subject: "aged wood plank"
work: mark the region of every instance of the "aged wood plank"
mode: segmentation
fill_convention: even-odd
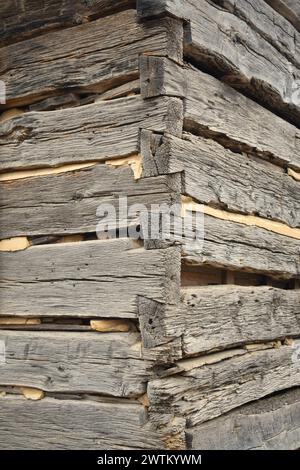
[[[1,289],[1,315],[38,316],[91,316],[134,318],[137,313],[137,296],[143,294],[150,298],[165,302],[175,302],[178,296],[177,288],[180,274],[180,251],[176,248],[148,251],[143,248],[136,248],[136,244],[127,239],[104,240],[34,246],[22,251],[11,253],[1,253],[2,278]]]
[[[164,203],[172,205],[178,197],[173,192],[180,191],[180,180],[177,175],[163,176],[134,180],[133,172],[128,165],[123,167],[115,168],[110,165],[101,164],[75,171],[69,171],[55,175],[47,175],[0,182],[1,202],[1,220],[0,239],[5,239],[11,237],[20,237],[22,233],[27,236],[62,235],[96,232],[97,225],[100,220],[97,211],[101,204],[110,204],[115,211],[120,227],[136,223],[140,206],[133,212],[133,205],[142,204],[150,210],[151,205]],[[127,197],[128,215],[119,210],[120,197]],[[18,175],[19,171],[13,174]]]
[[[297,128],[245,96],[226,84],[205,73],[191,66],[181,67],[166,58],[141,56],[141,92],[145,98],[166,95],[176,96],[184,98],[184,128],[188,131],[201,135],[212,137],[226,147],[234,150],[251,154],[267,159],[271,159],[283,166],[288,165],[296,169],[300,169],[300,134]]]
[[[1,148],[1,165],[3,170],[26,168],[58,166],[66,163],[100,161],[115,157],[122,157],[139,151],[139,128],[151,129],[160,132],[166,131],[180,135],[182,127],[182,104],[178,98],[167,98],[144,101],[138,96],[133,96],[110,101],[105,101],[81,107],[47,112],[29,112],[4,123],[0,126]]]
[[[134,7],[135,2],[131,0],[94,0],[91,2],[83,2],[80,0],[64,0],[64,3],[59,0],[48,0],[41,2],[37,0],[23,2],[20,0],[8,0],[1,2],[0,9],[0,13],[2,20],[0,31],[0,46],[42,34],[52,29],[56,29],[78,25],[102,16],[127,8]]]
[[[227,10],[245,22],[255,31],[298,67],[300,64],[300,53],[299,48],[300,36],[298,32],[292,24],[279,14],[270,6],[266,2],[258,0],[240,0],[237,2],[233,0],[213,0],[213,2]],[[299,12],[300,15],[300,7]]]
[[[187,0],[183,3],[176,0],[162,0],[155,2],[141,1],[139,12],[142,17],[152,16],[163,12],[188,21],[185,31],[185,42],[184,49],[185,55],[195,60],[205,68],[222,77],[222,81],[228,81],[235,87],[243,89],[246,93],[251,94],[266,106],[285,116],[288,121],[298,124],[300,113],[298,83],[300,79],[300,73],[296,66],[244,21],[226,10],[205,0]]]
[[[300,196],[299,183],[275,165],[253,157],[231,151],[212,140],[185,134],[184,139],[170,138],[165,139],[164,144],[156,154],[156,159],[162,168],[162,172],[184,172],[184,189],[185,193],[203,203],[226,208],[231,211],[235,211],[247,214],[252,214],[282,222],[292,227],[300,227]]]
[[[224,348],[235,347],[247,343],[262,341],[272,341],[278,338],[282,339],[288,336],[300,336],[300,290],[285,290],[264,286],[259,287],[232,285],[217,285],[219,286],[187,287],[181,289],[180,302],[177,306],[159,306],[153,301],[140,302],[140,316],[143,323],[144,344],[151,347],[166,343],[181,336],[182,350],[183,356],[212,351]]]
[[[270,6],[284,17],[299,31],[300,31],[300,6],[298,1],[292,0],[265,0]]]
[[[136,21],[136,10],[128,10],[115,15],[108,16],[80,26],[56,32],[52,32],[37,38],[30,39],[2,48],[0,53],[1,61],[0,75],[7,87],[6,107],[29,103],[33,102],[56,93],[61,93],[66,90],[78,91],[87,90],[102,92],[138,77],[139,54],[145,52],[165,55],[175,60],[181,60],[182,50],[182,27],[175,19],[167,18],[160,21],[150,22],[144,25]],[[120,33],[120,28],[126,32],[125,36]]]
[[[187,238],[183,242],[183,257],[187,263],[196,265],[199,264],[205,264],[222,267],[226,267],[227,269],[258,272],[285,278],[299,277],[300,271],[300,249],[299,240],[272,232],[259,227],[234,222],[205,214],[203,227],[200,227],[200,235],[204,226],[204,240],[202,244],[200,239],[195,241],[193,234],[187,231]]]
[[[33,387],[47,392],[94,393],[116,397],[128,397],[139,396],[146,392],[146,386],[149,364],[141,356],[141,342],[139,333],[94,333],[34,332],[0,331],[0,343],[5,343],[5,362],[1,364],[1,385],[10,386]]]
[[[140,404],[125,400],[112,402],[84,400],[61,400],[46,398],[37,402],[28,401],[24,398],[8,396],[1,398],[1,409],[0,440],[2,449],[11,450],[39,449],[46,450],[106,450],[149,449],[162,448],[163,444],[147,420],[147,414],[145,408]]]
[[[225,415],[187,430],[187,439],[190,449],[213,450],[294,450],[299,448],[300,434],[300,388],[288,391],[285,391],[274,396],[265,398],[239,408]]]
[[[297,358],[297,351],[299,355],[300,342],[296,341],[292,346],[283,346],[278,349],[268,349],[251,352],[240,350],[226,351],[222,353],[215,353],[208,356],[184,360],[178,362],[179,373],[174,376],[151,380],[148,386],[148,393],[154,414],[159,413],[166,410],[178,416],[185,416],[191,426],[207,421],[228,412],[233,409],[252,401],[257,400],[278,391],[300,385],[300,362]]]

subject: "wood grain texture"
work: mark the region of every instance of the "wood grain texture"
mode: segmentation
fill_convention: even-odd
[[[265,398],[245,406],[239,408],[221,417],[187,430],[187,438],[190,449],[214,450],[295,450],[299,448],[300,432],[300,388],[277,394],[274,396]]]
[[[299,341],[292,346],[283,346],[278,349],[270,349],[247,352],[243,349],[231,351],[232,358],[229,351],[222,353],[217,353],[208,356],[183,360],[178,363],[179,373],[174,376],[151,380],[148,386],[148,391],[153,413],[168,412],[173,413],[178,416],[185,416],[189,427],[209,420],[228,412],[233,409],[250,402],[279,391],[300,385],[300,363],[296,356],[299,351]]]
[[[274,161],[282,166],[288,165],[296,169],[300,167],[300,134],[298,129],[294,126],[240,93],[230,86],[199,70],[187,64],[183,67],[162,57],[152,57],[142,56],[141,61],[141,93],[146,98],[167,95],[184,98],[184,129],[198,135],[210,136],[224,146],[237,152],[243,152]]]
[[[171,205],[179,198],[173,192],[180,191],[180,180],[177,175],[163,176],[134,180],[134,175],[129,166],[115,168],[109,165],[99,164],[86,169],[53,175],[49,175],[2,182],[0,183],[1,201],[1,220],[0,239],[5,239],[11,237],[18,237],[22,234],[27,236],[62,235],[96,232],[97,224],[101,220],[97,213],[98,207],[102,204],[110,204],[115,210],[120,227],[127,226],[137,223],[139,215],[137,210],[133,211],[133,205],[142,204],[149,209],[152,204],[166,203]],[[119,211],[119,197],[127,198],[127,204],[130,211],[128,215]]]
[[[199,245],[188,233],[183,248],[183,258],[187,263],[196,265],[205,264],[237,270],[253,271],[286,278],[299,277],[300,271],[300,251],[299,240],[277,234],[261,228],[219,219],[205,214],[204,219],[204,243]]]
[[[0,435],[1,448],[8,450],[105,450],[153,449],[159,448],[163,445],[158,436],[147,421],[147,414],[144,407],[140,404],[124,400],[112,402],[107,401],[75,400],[61,400],[46,398],[37,402],[28,401],[20,397],[7,396],[1,399],[1,412]]]
[[[57,29],[81,24],[99,17],[104,16],[122,9],[129,8],[134,6],[134,0],[128,0],[92,0],[92,2],[85,2],[81,0],[47,0],[42,2],[39,0],[32,0],[23,2],[20,0],[7,0],[0,5],[0,14],[2,18],[2,22],[0,30],[0,45],[2,46],[13,42],[17,42],[46,32],[53,29]]]
[[[187,287],[181,289],[180,302],[175,306],[158,305],[153,301],[141,303],[139,308],[143,329],[144,344],[148,347],[154,347],[172,341],[176,338],[181,337],[182,357],[241,345],[248,343],[273,341],[278,338],[282,339],[288,336],[300,336],[300,291],[294,290],[285,290],[264,286],[259,287],[226,285],[217,285],[219,286]]]
[[[175,19],[163,19],[159,22],[150,22],[144,25],[136,22],[136,10],[128,10],[117,14],[105,17],[76,27],[48,33],[42,36],[17,43],[2,48],[0,54],[2,64],[0,69],[1,79],[5,81],[7,90],[6,107],[29,103],[68,90],[104,92],[109,89],[138,77],[139,54],[145,52],[165,55],[175,60],[181,60],[182,50],[182,26],[180,35],[178,24]],[[120,28],[126,31],[126,35],[120,34]]]
[[[264,1],[256,0],[240,0],[237,2],[233,0],[213,0],[214,3],[222,7],[242,20],[267,41],[299,68],[300,62],[300,53],[299,49],[300,35],[293,25]],[[298,3],[296,0],[292,3]]]
[[[157,15],[163,12],[188,21],[185,31],[185,40],[184,51],[186,55],[214,73],[222,77],[222,81],[228,81],[237,88],[241,88],[247,93],[253,95],[266,106],[285,116],[288,121],[295,123],[299,122],[300,111],[298,95],[298,83],[300,76],[297,67],[245,21],[219,6],[205,0],[189,0],[182,2],[175,0],[162,0],[155,2],[142,1],[139,12],[142,17]]]
[[[300,31],[300,6],[298,1],[296,0],[265,0],[271,7],[284,17],[299,31]]]
[[[300,197],[299,184],[281,169],[274,165],[259,159],[229,150],[212,140],[185,134],[184,139],[170,138],[165,139],[164,144],[156,154],[156,161],[161,162],[162,172],[184,172],[184,193],[203,203],[227,209],[234,212],[256,215],[268,219],[272,219],[286,224],[292,227],[300,227]]]
[[[180,254],[177,248],[148,251],[143,248],[135,248],[135,244],[126,238],[102,241],[93,241],[34,246],[22,251],[11,253],[1,253],[2,278],[1,289],[1,311],[2,315],[39,316],[65,316],[135,317],[137,313],[137,296],[142,294],[163,302],[175,302],[178,296],[177,289],[180,267]]]
[[[101,102],[77,108],[66,109],[47,112],[29,112],[4,123],[0,126],[1,146],[1,160],[2,170],[13,170],[40,167],[49,167],[61,165],[66,163],[100,161],[128,155],[139,151],[139,128],[151,129],[161,132],[166,131],[180,135],[182,127],[182,104],[178,98],[168,98],[144,101],[138,96],[134,96],[115,100]]]
[[[139,396],[146,392],[146,383],[150,365],[141,358],[141,342],[139,333],[96,333],[30,332],[6,331],[0,330],[0,341],[5,344],[5,362],[1,364],[1,385],[29,387],[37,388],[48,392],[89,393],[117,397],[128,397]]]

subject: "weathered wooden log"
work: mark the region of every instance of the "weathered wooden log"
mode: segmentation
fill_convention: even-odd
[[[178,375],[151,380],[148,386],[148,392],[154,413],[170,413],[187,418],[188,425],[192,426],[209,420],[228,412],[233,409],[250,402],[279,391],[300,385],[300,362],[297,356],[299,352],[299,340],[291,346],[283,346],[278,349],[268,349],[251,352],[242,349],[230,350],[197,358],[183,360],[178,363]]]
[[[1,399],[1,414],[0,439],[2,449],[11,450],[17,449],[22,450],[30,449],[41,450],[103,450],[108,449],[117,450],[162,448],[163,444],[160,439],[147,420],[147,414],[145,409],[141,404],[125,400],[108,401],[102,400],[77,400],[65,399],[61,400],[46,398],[37,402],[27,401],[26,399],[7,395]]]
[[[133,211],[132,204],[142,204],[150,210],[151,205],[164,203],[172,205],[176,200],[175,190],[180,192],[180,179],[178,175],[163,176],[134,180],[134,174],[129,166],[115,168],[110,165],[98,164],[75,171],[68,171],[69,166],[56,169],[62,172],[55,175],[38,176],[40,171],[32,171],[33,176],[23,179],[11,180],[0,182],[1,202],[1,220],[0,239],[5,239],[9,237],[55,235],[63,235],[96,232],[97,224],[101,219],[97,215],[97,210],[100,205],[109,204],[114,210],[120,227],[138,223],[138,210]],[[119,211],[119,197],[127,198],[127,203],[130,213]],[[11,174],[16,177],[21,176],[21,172],[16,172]]]
[[[288,175],[283,170],[272,164],[244,154],[234,153],[210,139],[195,137],[190,134],[184,134],[184,140],[175,138],[167,138],[156,153],[156,161],[161,173],[184,172],[184,193],[203,203],[221,207],[225,207],[229,210],[258,216],[279,221],[293,227],[300,227],[300,192],[299,183]]]
[[[22,251],[10,253],[1,252],[2,273],[1,292],[1,311],[3,315],[48,316],[90,316],[132,318],[137,316],[137,296],[143,294],[150,298],[165,302],[176,302],[178,295],[178,286],[180,271],[180,251],[176,248],[148,251],[143,248],[138,248],[130,239],[113,239],[115,240],[81,242],[34,246]]]
[[[300,336],[300,290],[285,290],[262,286],[260,287],[247,286],[217,285],[219,286],[187,287],[181,289],[181,302],[175,306],[168,306],[144,299],[139,305],[139,312],[145,347],[153,347],[170,342],[176,338],[181,338],[182,351],[182,357],[232,347],[236,347],[248,343],[273,341],[275,339],[283,339],[288,336]]]
[[[32,332],[2,331],[0,333],[0,343],[5,344],[5,357],[1,364],[1,373],[0,384],[7,386],[13,385],[17,386],[38,388],[46,392],[89,393],[117,397],[128,397],[139,396],[146,392],[146,385],[150,364],[141,358],[141,342],[139,333],[96,333]]]
[[[299,31],[300,31],[300,7],[298,2],[294,0],[265,0],[271,7],[284,17]]]
[[[180,135],[182,128],[182,102],[175,98],[169,98],[150,100],[145,103],[139,96],[133,96],[110,101],[105,101],[81,107],[47,112],[29,112],[4,123],[0,127],[0,135],[2,140],[1,157],[2,170],[58,166],[66,163],[100,161],[132,154],[139,152],[139,127],[161,132],[167,131],[173,134]]]
[[[187,430],[187,439],[190,449],[213,450],[295,450],[299,448],[300,434],[300,389],[298,388],[293,390],[280,393],[241,407],[223,416]]]
[[[0,13],[2,20],[0,31],[0,42],[1,46],[13,42],[17,42],[39,34],[43,34],[47,31],[81,24],[99,17],[127,8],[133,7],[135,2],[131,0],[93,0],[93,2],[83,2],[80,0],[69,0],[62,2],[59,0],[48,0],[41,2],[37,0],[23,3],[19,0],[8,0],[0,4]]]
[[[300,134],[298,128],[289,123],[240,93],[230,86],[191,66],[182,67],[166,58],[141,56],[141,92],[146,99],[162,95],[178,96],[184,99],[184,129],[195,134],[211,137],[219,142],[224,146],[237,152],[243,152],[274,161],[282,166],[289,166],[296,169],[300,169]]]
[[[261,35],[243,20],[224,9],[205,0],[188,0],[181,2],[174,0],[147,1],[141,0],[138,6],[139,15],[143,18],[158,15],[165,13],[188,21],[185,31],[185,40],[184,49],[185,55],[222,77],[223,81],[228,81],[236,87],[241,88],[284,116],[288,120],[297,124],[300,114],[297,84],[300,78],[299,72],[296,66],[291,62]]]
[[[2,48],[0,54],[2,64],[0,70],[1,78],[6,84],[7,94],[5,107],[27,104],[66,90],[75,91],[91,91],[102,92],[138,77],[139,54],[145,52],[165,55],[175,60],[181,61],[182,51],[182,26],[174,19],[166,19],[159,22],[151,22],[144,25],[137,23],[135,10],[128,10],[118,14],[102,18],[86,24],[56,32],[52,32],[37,38],[30,39]],[[126,35],[120,35],[120,28],[126,30]]]

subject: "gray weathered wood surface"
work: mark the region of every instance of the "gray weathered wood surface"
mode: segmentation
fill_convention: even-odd
[[[4,450],[88,450],[109,450],[148,449],[159,448],[163,445],[158,436],[152,429],[147,419],[147,414],[144,407],[137,403],[125,400],[120,401],[77,400],[65,399],[61,400],[49,398],[36,402],[20,397],[8,396],[1,399],[0,447]]]
[[[300,5],[298,1],[296,0],[265,0],[270,6],[284,17],[299,31],[300,31]]]
[[[205,214],[204,221],[204,243],[199,244],[194,242],[189,234],[184,242],[183,251],[183,257],[185,261],[191,264],[206,264],[236,270],[254,271],[287,278],[299,277],[300,273],[300,247],[299,240],[272,232],[262,228],[220,219]]]
[[[1,253],[1,315],[52,316],[70,316],[135,317],[137,313],[137,296],[142,294],[162,302],[175,302],[178,295],[177,289],[180,267],[180,254],[177,248],[148,251],[143,248],[136,248],[135,243],[127,239],[116,239],[112,240],[79,242],[34,246],[22,251]]]
[[[28,178],[3,182],[0,183],[1,203],[0,201],[1,217],[0,239],[21,236],[62,235],[96,232],[96,227],[101,218],[96,216],[98,207],[102,204],[111,204],[116,212],[120,226],[136,223],[138,219],[138,211],[132,212],[123,220],[119,211],[119,197],[127,197],[128,209],[134,204],[143,204],[149,209],[152,204],[166,203],[171,205],[177,198],[173,191],[180,191],[180,179],[175,175],[134,180],[133,172],[129,166],[116,168],[109,165],[100,164],[89,168],[53,175]]]
[[[165,140],[165,151],[161,146],[161,153],[167,154],[161,156],[161,160],[162,171],[175,172],[184,171],[184,189],[185,193],[203,203],[218,206],[234,212],[256,215],[265,218],[282,222],[292,227],[300,227],[300,193],[299,182],[296,181],[275,165],[253,157],[231,151],[212,140],[194,136],[186,133],[185,139],[169,138]],[[157,155],[157,162],[160,158],[161,155]]]
[[[239,408],[221,417],[187,430],[187,439],[191,449],[212,450],[294,450],[299,449],[300,434],[300,389],[298,388],[290,391],[286,391]]]
[[[76,27],[48,33],[44,35],[4,47],[0,50],[1,64],[0,72],[1,80],[5,81],[7,90],[6,107],[29,103],[51,95],[55,93],[61,93],[66,89],[102,92],[117,85],[138,77],[139,54],[145,52],[165,55],[175,60],[181,60],[182,50],[182,34],[178,31],[179,26],[175,19],[163,19],[158,22],[148,22],[144,25],[136,21],[136,10],[128,10],[117,14],[105,17]],[[120,33],[120,29],[126,31],[126,35]]]
[[[291,62],[261,35],[243,20],[224,9],[206,0],[187,0],[183,2],[176,0],[163,0],[155,2],[140,1],[139,12],[140,16],[144,17],[168,13],[182,19],[189,20],[185,29],[185,54],[205,67],[218,74],[225,80],[253,95],[267,106],[281,113],[289,120],[296,123],[299,119],[300,113],[299,101],[295,95],[295,88],[300,78],[300,73],[296,66]]]
[[[89,393],[118,397],[126,397],[139,396],[146,392],[146,385],[149,365],[141,356],[141,341],[139,333],[92,333],[36,332],[0,331],[0,343],[5,345],[5,360],[0,367],[1,373],[0,384],[8,386],[13,385],[37,388],[47,392]]]
[[[288,165],[296,169],[300,170],[300,134],[299,129],[240,93],[230,86],[191,66],[182,67],[165,58],[144,56],[141,59],[141,91],[144,97],[148,98],[163,95],[177,96],[184,99],[184,129],[199,135],[210,136],[226,147],[234,150],[274,160],[283,166]]]
[[[242,349],[231,350],[213,354],[208,356],[183,360],[178,363],[179,373],[174,376],[151,380],[147,386],[153,413],[159,413],[168,410],[176,415],[184,416],[188,420],[189,426],[204,422],[228,412],[233,409],[250,402],[284,389],[300,386],[300,362],[298,357],[300,341],[296,341],[292,346],[282,346],[278,349],[270,349],[248,352]]]
[[[6,0],[0,4],[0,13],[2,20],[0,31],[0,42],[1,46],[13,42],[17,42],[46,32],[52,29],[56,29],[78,25],[94,19],[101,16],[104,16],[116,11],[134,6],[134,0],[128,0],[93,0],[93,2],[82,2],[82,0],[51,0],[45,0],[42,2],[36,0],[24,3],[20,0]]]
[[[139,314],[143,323],[143,334],[145,346],[155,346],[169,342],[179,337],[181,338],[182,356],[186,356],[201,353],[242,345],[247,343],[269,341],[300,335],[300,290],[285,290],[264,286],[255,287],[251,286],[217,285],[216,286],[188,287],[181,289],[180,302],[175,306],[159,306],[154,302],[148,301],[140,302]]]
[[[1,164],[2,170],[58,166],[67,163],[90,161],[102,161],[110,158],[125,156],[139,151],[139,128],[142,127],[160,132],[166,131],[180,135],[181,130],[182,104],[178,98],[153,99],[146,102],[138,96],[133,96],[110,101],[104,101],[82,107],[45,112],[29,112],[5,122],[0,126],[1,148]]]

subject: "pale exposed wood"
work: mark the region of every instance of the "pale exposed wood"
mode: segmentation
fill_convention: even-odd
[[[26,399],[36,401],[38,400],[42,400],[45,396],[45,394],[43,390],[36,389],[34,388],[24,387],[20,387],[20,390]]]
[[[141,355],[141,342],[139,333],[118,333],[114,332],[98,334],[94,332],[84,332],[8,331],[0,330],[0,340],[5,342],[6,353],[5,362],[1,364],[1,375],[0,384],[7,386],[13,385],[21,387],[25,396],[32,399],[39,394],[26,389],[32,387],[46,392],[89,393],[117,397],[136,397],[145,393],[147,380],[151,373],[150,368],[151,363],[143,359]]]
[[[132,169],[134,176],[135,179],[140,179],[142,175],[142,170],[143,172],[141,157],[140,155],[131,155],[133,156],[123,158],[121,159],[116,159],[108,160],[105,162],[108,166],[109,165],[113,166],[117,168],[122,167],[127,165]]]
[[[296,181],[300,181],[300,173],[293,170],[294,169],[288,168],[288,175],[295,179]]]
[[[37,318],[14,317],[4,317],[0,316],[0,325],[5,325],[9,326],[10,325],[40,325],[41,323],[41,319]]]
[[[35,38],[2,48],[0,54],[2,60],[1,75],[7,86],[6,107],[29,103],[48,97],[63,89],[75,92],[88,90],[101,93],[124,83],[138,78],[139,54],[146,52],[161,55],[165,55],[175,60],[181,61],[182,49],[182,37],[179,33],[179,27],[175,19],[167,18],[157,22],[150,22],[145,26],[137,22],[135,10],[128,10],[118,14],[105,17],[77,27],[49,33],[40,38]],[[126,35],[120,34],[120,29],[126,31]]]
[[[23,250],[29,247],[30,243],[27,237],[15,237],[13,238],[5,239],[0,241],[0,252],[11,252]]]
[[[179,99],[173,98],[156,99],[144,101],[138,96],[134,96],[110,101],[105,101],[81,107],[45,112],[28,112],[5,123],[0,126],[0,135],[2,139],[1,160],[2,171],[11,170],[60,166],[71,163],[89,163],[95,161],[105,161],[111,158],[118,158],[138,153],[139,149],[139,127],[161,132],[167,131],[172,134],[181,135],[182,127],[182,104]]]
[[[89,168],[96,165],[97,162],[81,163],[64,165],[59,167],[53,168],[49,168],[30,170],[22,170],[10,172],[2,173],[0,175],[0,181],[12,181],[20,179],[30,178],[44,176],[52,175],[56,175],[72,171],[76,171],[82,169]]]
[[[187,430],[187,438],[190,449],[213,450],[294,450],[299,448],[300,432],[300,388],[289,391],[285,391],[274,396],[265,398],[245,406],[239,408],[223,416]]]
[[[68,399],[60,400],[49,398],[36,402],[27,401],[22,397],[7,396],[1,399],[1,421],[0,434],[1,448],[8,450],[22,449],[78,450],[100,450],[161,449],[163,445],[158,435],[147,421],[147,414],[143,405],[124,400],[115,402],[82,400],[72,400]]]
[[[0,115],[0,123],[3,123],[10,120],[11,119],[18,116],[20,116],[25,113],[24,112],[22,109],[14,108],[5,111],[1,114]]]
[[[90,323],[91,328],[96,331],[104,333],[105,332],[128,332],[132,328],[132,324],[131,323],[127,321],[117,320],[91,320]]]
[[[100,164],[76,169],[77,166],[67,166],[58,168],[59,173],[11,181],[0,182],[1,202],[1,218],[0,239],[21,235],[34,236],[67,236],[73,234],[80,235],[90,232],[96,232],[97,226],[101,219],[101,214],[97,215],[98,208],[104,208],[104,204],[110,204],[111,214],[105,219],[112,229],[116,224],[113,210],[114,208],[119,226],[125,227],[138,223],[138,213],[141,207],[133,204],[142,204],[149,210],[153,204],[180,202],[179,195],[181,188],[181,181],[178,175],[164,176],[135,180],[129,165],[116,167],[110,165]],[[119,210],[119,197],[127,197],[128,208],[130,212]],[[51,239],[39,240],[32,243],[51,243]],[[137,161],[134,157],[128,161]],[[53,241],[67,241],[54,239]],[[48,168],[45,172],[52,171]],[[4,242],[0,242],[0,248]]]
[[[300,385],[300,362],[294,359],[295,347],[299,347],[299,340],[294,347],[288,346],[283,346],[279,349],[270,349],[252,352],[248,352],[208,365],[202,365],[202,359],[184,360],[182,365],[178,362],[178,366],[184,371],[178,375],[150,381],[148,391],[153,412],[158,413],[163,411],[186,417],[190,426],[198,424],[217,417],[251,401],[257,400],[274,392]]]
[[[244,215],[236,213],[226,211],[200,204],[192,200],[192,198],[187,197],[183,197],[183,201],[182,206],[184,213],[187,211],[197,212],[198,211],[213,217],[223,220],[230,221],[250,226],[263,228],[263,229],[289,237],[297,239],[300,239],[300,229],[296,228],[292,228],[284,224],[264,219],[260,217],[248,215]]]
[[[11,42],[15,42],[44,33],[52,29],[74,26],[90,21],[98,17],[107,15],[125,8],[134,7],[134,0],[128,0],[94,0],[91,2],[84,2],[80,0],[50,0],[22,2],[21,0],[6,0],[0,4],[0,12],[2,20],[0,31],[0,44],[2,46]]]
[[[22,251],[11,253],[1,253],[2,272],[1,295],[1,310],[4,316],[58,316],[62,315],[74,317],[80,316],[91,317],[134,318],[137,313],[137,296],[142,294],[163,302],[176,302],[178,295],[177,288],[180,272],[180,250],[176,248],[148,251],[143,248],[137,248],[129,239],[117,239],[105,241],[88,241],[84,242],[34,246]]]

